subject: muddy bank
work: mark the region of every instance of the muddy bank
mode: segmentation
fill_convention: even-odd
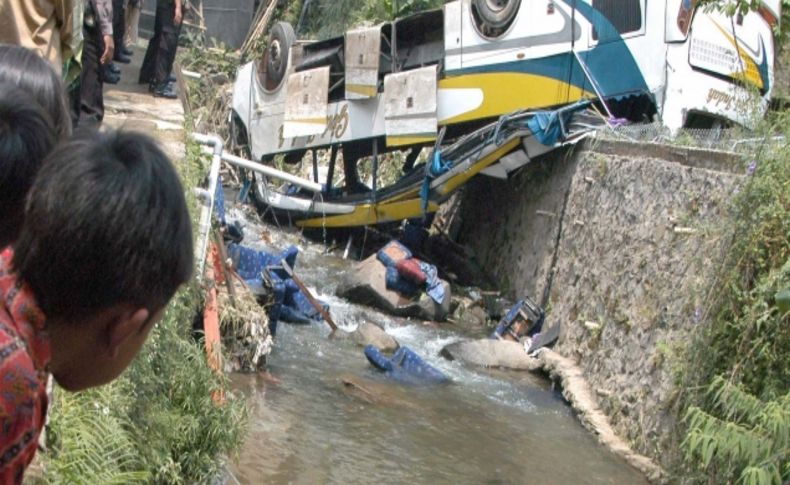
[[[456,226],[461,242],[471,247],[482,264],[510,296],[532,295],[549,310],[548,322],[562,322],[563,330],[555,351],[578,368],[589,387],[591,400],[608,420],[615,435],[638,452],[665,466],[676,417],[671,409],[676,396],[671,368],[673,356],[703,318],[699,304],[714,274],[723,239],[721,228],[727,217],[726,210],[743,177],[737,173],[742,162],[719,153],[691,152],[671,148],[604,142],[539,161],[508,181],[480,178],[465,192]]]

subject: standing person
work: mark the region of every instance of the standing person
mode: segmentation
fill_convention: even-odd
[[[101,123],[104,115],[103,90],[104,68],[112,60],[114,49],[111,0],[85,0],[85,17],[83,33],[85,41],[83,48],[82,67],[79,86],[70,93],[71,102],[72,119],[75,126],[84,119],[92,123]]]
[[[64,62],[74,55],[80,40],[79,31],[82,21],[82,10],[74,7],[80,0],[1,0],[0,5],[0,43],[18,45],[39,51],[40,55],[50,61],[58,74],[62,73]]]
[[[181,28],[182,14],[182,0],[157,0],[154,31],[154,36],[150,39],[144,60],[140,72],[139,83],[149,83],[149,90],[153,92],[154,96],[175,99],[177,96],[170,81],[170,74],[175,58]]]

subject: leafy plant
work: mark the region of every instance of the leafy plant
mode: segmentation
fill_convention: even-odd
[[[731,218],[727,218],[732,239],[717,280],[712,288],[706,305],[710,323],[693,347],[682,386],[690,392],[686,399],[685,422],[688,426],[683,443],[686,459],[692,470],[705,470],[706,478],[696,477],[699,482],[758,484],[781,483],[790,480],[788,427],[790,423],[790,313],[784,310],[784,292],[790,285],[790,172],[786,161],[790,159],[790,146],[786,143],[776,145],[765,143],[754,156],[747,170],[747,180],[734,201]],[[790,136],[790,113],[784,112],[765,124],[762,131],[766,139],[779,133]]]
[[[130,432],[131,424],[125,413],[128,400],[121,391],[120,386],[114,385],[78,394],[72,394],[57,390],[54,395],[50,440],[56,455],[47,461],[47,483],[87,483],[118,484],[147,483],[152,475],[145,469]]]
[[[683,444],[687,457],[717,476],[734,478],[741,485],[779,485],[790,478],[790,392],[775,400],[764,402],[719,376],[710,386],[708,392],[708,412],[697,406],[690,407],[686,415],[689,431]]]

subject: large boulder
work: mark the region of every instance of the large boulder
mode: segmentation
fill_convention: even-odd
[[[542,366],[538,359],[528,356],[522,344],[510,341],[489,339],[481,339],[479,340],[461,341],[450,344],[442,349],[441,355],[451,360],[457,360],[474,365],[488,367],[499,367],[517,370],[536,370]]]
[[[445,295],[441,304],[436,303],[428,294],[422,293],[418,299],[405,297],[396,292],[386,288],[386,267],[374,255],[360,263],[353,269],[346,273],[337,288],[337,295],[352,302],[379,308],[392,315],[403,317],[410,317],[436,321],[444,321],[450,310],[451,292],[450,285],[445,281],[441,281],[445,291]]]
[[[393,337],[388,334],[381,328],[376,325],[369,323],[363,323],[350,335],[354,342],[364,347],[370,345],[374,346],[385,352],[395,352],[399,347],[399,343]]]

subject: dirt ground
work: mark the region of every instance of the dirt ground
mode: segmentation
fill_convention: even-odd
[[[116,63],[121,69],[121,81],[115,85],[105,84],[104,94],[105,98],[105,126],[134,130],[147,133],[155,137],[174,161],[184,157],[184,112],[181,102],[177,99],[156,98],[148,92],[148,84],[138,84],[139,71],[145,54],[146,43],[135,46],[131,64]]]

